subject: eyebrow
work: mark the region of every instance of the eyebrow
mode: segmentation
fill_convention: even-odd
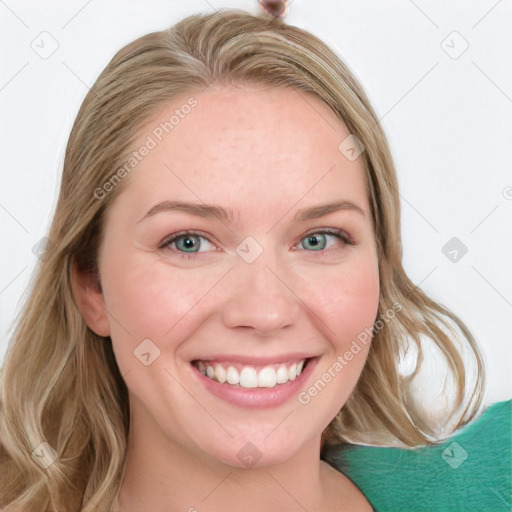
[[[230,224],[235,224],[233,210],[227,210],[219,206],[201,203],[194,203],[178,201],[163,201],[153,206],[138,222],[155,215],[164,212],[182,211],[191,215],[207,218],[215,218],[219,220],[228,222]],[[301,222],[322,217],[331,213],[338,211],[348,211],[355,212],[363,216],[367,216],[365,210],[351,201],[341,200],[332,202],[298,210],[294,217],[294,222]]]

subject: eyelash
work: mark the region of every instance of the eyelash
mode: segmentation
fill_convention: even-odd
[[[203,233],[193,230],[179,232],[168,236],[160,243],[159,248],[163,250],[168,249],[179,254],[179,257],[186,259],[196,259],[200,253],[188,253],[175,249],[171,249],[170,245],[179,239],[188,236],[188,235],[200,237],[206,239],[209,243],[213,243]],[[346,245],[355,245],[355,243],[345,231],[334,228],[324,228],[311,231],[307,233],[300,239],[299,244],[303,240],[313,235],[331,235],[336,237]],[[319,253],[323,256],[329,255],[337,250],[335,249],[323,249],[316,251],[309,251],[306,249],[302,249],[307,252]]]

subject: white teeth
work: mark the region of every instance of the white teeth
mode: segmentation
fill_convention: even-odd
[[[231,365],[226,368],[221,364],[217,363],[215,366],[203,361],[198,361],[198,369],[204,375],[223,384],[238,385],[245,388],[271,388],[277,385],[284,384],[297,378],[302,372],[305,363],[304,359],[290,365],[284,364],[277,366],[268,365],[257,372],[253,366],[244,366],[240,373],[235,367]]]
[[[254,368],[249,367],[245,367],[241,372],[239,382],[241,387],[250,388],[254,388],[258,386],[258,377],[256,372]]]
[[[261,370],[257,376],[257,383],[258,387],[274,387],[276,384],[276,373],[274,369],[270,367],[266,367]]]
[[[286,366],[284,365],[280,365],[276,373],[276,381],[278,384],[282,384],[288,382],[288,370]]]
[[[221,383],[222,383],[226,382],[227,378],[227,373],[225,369],[220,365],[218,363],[215,368],[215,378]]]
[[[227,381],[229,384],[234,385],[239,384],[240,377],[238,372],[233,366],[229,366],[227,372]]]

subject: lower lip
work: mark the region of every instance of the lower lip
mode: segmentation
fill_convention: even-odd
[[[236,406],[255,409],[259,409],[276,407],[285,403],[291,398],[297,396],[314,369],[317,363],[318,358],[311,358],[301,374],[295,379],[284,384],[279,384],[272,388],[247,388],[226,384],[222,384],[204,375],[193,365],[191,365],[193,372],[209,392],[215,396],[224,400]]]

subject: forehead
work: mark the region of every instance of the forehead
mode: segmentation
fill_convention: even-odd
[[[182,95],[163,107],[139,132],[133,147],[139,148],[150,140],[152,148],[140,161],[129,177],[127,190],[136,204],[174,199],[223,204],[237,218],[243,210],[252,207],[256,216],[262,214],[262,209],[289,210],[296,204],[301,207],[323,200],[345,199],[359,202],[362,207],[367,208],[365,178],[362,157],[350,162],[338,147],[350,134],[347,128],[320,99],[309,93],[289,88],[230,88],[214,89]]]

